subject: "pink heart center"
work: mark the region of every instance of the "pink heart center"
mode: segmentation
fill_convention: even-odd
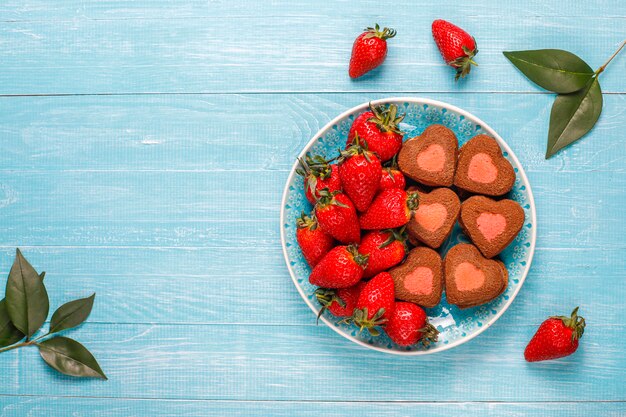
[[[417,157],[417,161],[418,167],[426,171],[433,172],[438,172],[443,170],[445,162],[445,152],[442,146],[438,144],[432,144],[424,150],[419,153]]]
[[[469,262],[462,262],[456,267],[454,275],[457,289],[460,291],[470,291],[481,287],[484,283],[486,278],[484,272],[473,264]]]
[[[481,213],[477,219],[477,226],[482,235],[489,241],[492,241],[504,231],[506,227],[506,219],[503,215],[499,214],[487,213]]]
[[[407,275],[406,276],[404,282],[404,286],[406,290],[413,294],[420,295],[427,295],[432,292],[433,284],[433,278],[434,280],[433,272],[430,268],[426,267],[420,266]]]
[[[434,203],[432,204],[420,204],[415,212],[415,219],[423,228],[430,232],[434,232],[443,226],[448,213],[446,207],[440,203]]]
[[[475,154],[470,161],[468,169],[468,176],[470,180],[481,183],[486,184],[494,182],[496,180],[498,173],[498,169],[494,164],[491,157],[484,153]]]

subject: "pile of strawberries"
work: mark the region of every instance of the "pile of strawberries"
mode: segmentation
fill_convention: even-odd
[[[320,156],[307,155],[300,163],[299,174],[303,177],[306,197],[314,208],[309,215],[304,213],[297,221],[297,239],[306,260],[312,269],[309,279],[310,283],[319,287],[315,293],[322,306],[320,316],[325,310],[349,323],[353,323],[362,330],[366,329],[375,337],[381,327],[396,344],[405,346],[436,341],[438,332],[428,321],[425,311],[415,303],[395,301],[394,282],[387,270],[401,263],[408,251],[405,227],[419,203],[417,193],[406,191],[406,180],[396,166],[395,158],[402,145],[403,134],[398,127],[404,116],[399,116],[395,104],[384,107],[370,106],[370,110],[359,115],[352,124],[345,149],[338,157],[329,161]]]

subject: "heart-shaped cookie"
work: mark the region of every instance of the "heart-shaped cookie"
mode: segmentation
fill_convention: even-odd
[[[472,241],[485,257],[490,258],[494,257],[507,247],[517,235],[523,226],[525,218],[523,209],[517,202],[510,200],[504,200],[496,201],[483,196],[474,196],[464,201],[461,207],[459,222],[465,234],[469,236]]]
[[[458,164],[454,180],[454,184],[458,187],[469,192],[494,196],[502,196],[511,190],[515,181],[515,172],[510,162],[504,157],[496,140],[489,136],[481,134],[476,136],[463,145],[459,151]]]
[[[493,300],[504,292],[508,284],[508,271],[502,262],[484,258],[476,247],[470,244],[458,244],[448,251],[444,263],[445,286],[447,302],[454,304],[463,309],[478,306]]]
[[[442,260],[439,254],[432,249],[425,247],[419,247],[411,250],[403,264],[388,271],[394,280],[396,298],[400,300],[412,302],[426,308],[431,308],[439,304],[441,298],[443,286],[443,267]]]
[[[461,205],[458,196],[451,190],[447,188],[437,188],[428,193],[424,192],[418,190],[419,200],[418,208],[414,210],[411,219],[407,225],[407,231],[410,236],[433,248],[438,248],[450,234],[458,217]]]
[[[423,184],[431,186],[452,186],[456,167],[458,148],[458,140],[452,131],[443,125],[434,124],[430,126],[419,136],[413,138],[404,143],[398,155],[398,164],[401,171],[407,176]]]

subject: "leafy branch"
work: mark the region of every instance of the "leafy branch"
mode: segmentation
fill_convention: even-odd
[[[83,345],[72,339],[57,334],[61,332],[79,326],[88,318],[93,306],[95,293],[88,297],[68,302],[57,309],[51,317],[49,332],[32,339],[32,336],[42,327],[49,313],[49,299],[44,283],[45,272],[39,275],[17,248],[16,256],[7,281],[5,299],[0,300],[0,353],[28,346],[37,346],[40,354],[47,365],[64,374],[77,377],[107,378],[94,357]]]

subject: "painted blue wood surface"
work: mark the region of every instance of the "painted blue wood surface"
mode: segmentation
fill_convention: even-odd
[[[547,162],[543,157],[552,97],[529,83],[500,55],[502,50],[554,47],[573,50],[597,68],[626,36],[626,3],[620,0],[589,2],[502,1],[458,2],[395,1],[393,11],[375,6],[373,0],[359,2],[102,0],[8,0],[0,5],[0,274],[7,275],[14,246],[20,246],[35,266],[48,272],[47,282],[53,306],[96,290],[96,306],[87,324],[72,333],[94,351],[110,378],[109,382],[72,380],[47,371],[34,349],[0,354],[0,416],[304,415],[553,416],[626,416],[626,348],[624,344],[626,307],[626,135],[626,56],[617,57],[602,78],[605,108],[593,133]],[[535,193],[539,230],[535,260],[523,290],[505,315],[483,335],[454,350],[423,358],[396,358],[361,349],[319,325],[293,287],[280,252],[278,215],[281,191],[295,156],[318,129],[343,110],[368,100],[394,95],[417,95],[449,102],[472,112],[495,128],[509,143],[525,167]],[[578,354],[557,362],[529,365],[522,360],[522,350],[538,324],[548,315],[565,313],[579,304],[589,326]],[[430,39],[429,23],[441,16],[469,29],[478,38],[480,68],[456,85]],[[355,83],[345,76],[351,40],[365,26],[377,22],[395,27],[400,34],[390,42],[389,57],[383,68]]]

